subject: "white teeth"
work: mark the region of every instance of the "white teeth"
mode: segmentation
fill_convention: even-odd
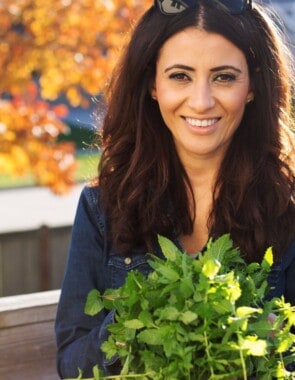
[[[194,126],[203,127],[207,127],[212,125],[219,120],[217,118],[213,119],[200,120],[198,119],[190,118],[186,118],[186,120],[190,125]]]

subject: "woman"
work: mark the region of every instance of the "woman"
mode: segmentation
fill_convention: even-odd
[[[108,105],[101,135],[103,151],[99,171],[98,184],[86,187],[81,196],[74,224],[70,252],[56,322],[59,373],[61,377],[75,377],[79,367],[85,376],[90,376],[94,365],[98,363],[106,374],[118,373],[120,367],[116,358],[107,362],[99,347],[107,336],[106,325],[112,321],[113,313],[102,312],[95,317],[85,316],[84,309],[87,294],[93,287],[102,291],[122,285],[129,270],[137,269],[146,274],[150,271],[145,255],[148,250],[162,256],[156,241],[157,233],[170,238],[187,254],[196,255],[206,244],[209,237],[215,238],[229,232],[247,261],[260,261],[267,247],[273,246],[275,261],[270,278],[271,291],[270,297],[284,294],[287,300],[295,305],[295,292],[292,284],[295,268],[294,150],[291,128],[291,74],[287,50],[278,29],[262,7],[248,1],[226,0],[214,1],[192,0],[180,1],[156,0],[137,25],[120,63],[115,71],[108,95]]]

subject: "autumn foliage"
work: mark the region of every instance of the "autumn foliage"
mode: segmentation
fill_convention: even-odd
[[[146,8],[151,5],[151,1],[143,0],[53,0],[49,1],[39,0],[1,0],[0,5],[0,173],[20,175],[31,169],[37,184],[48,186],[57,193],[65,193],[74,182],[75,160],[74,144],[58,142],[58,136],[68,128],[61,119],[68,113],[65,105],[51,106],[47,101],[53,101],[63,96],[73,106],[88,107],[90,98],[99,94],[104,88],[123,44],[133,23]]]

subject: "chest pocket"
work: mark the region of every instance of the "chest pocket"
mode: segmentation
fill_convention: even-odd
[[[125,281],[127,275],[129,271],[135,270],[139,271],[145,275],[148,275],[152,270],[147,261],[146,257],[142,254],[137,254],[130,256],[122,256],[116,255],[110,256],[108,263],[108,267],[110,275],[111,287],[113,288],[117,288],[123,285]]]

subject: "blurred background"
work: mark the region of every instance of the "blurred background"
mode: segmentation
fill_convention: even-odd
[[[141,14],[152,4],[152,0],[53,0],[49,2],[37,0],[0,0],[0,213],[0,296],[6,296],[36,292],[60,288],[65,266],[72,225],[80,192],[85,183],[96,175],[99,153],[96,138],[104,111],[104,91],[121,48],[128,39],[128,31]],[[295,0],[264,0],[265,4],[273,6],[283,20],[290,43],[295,42]]]

